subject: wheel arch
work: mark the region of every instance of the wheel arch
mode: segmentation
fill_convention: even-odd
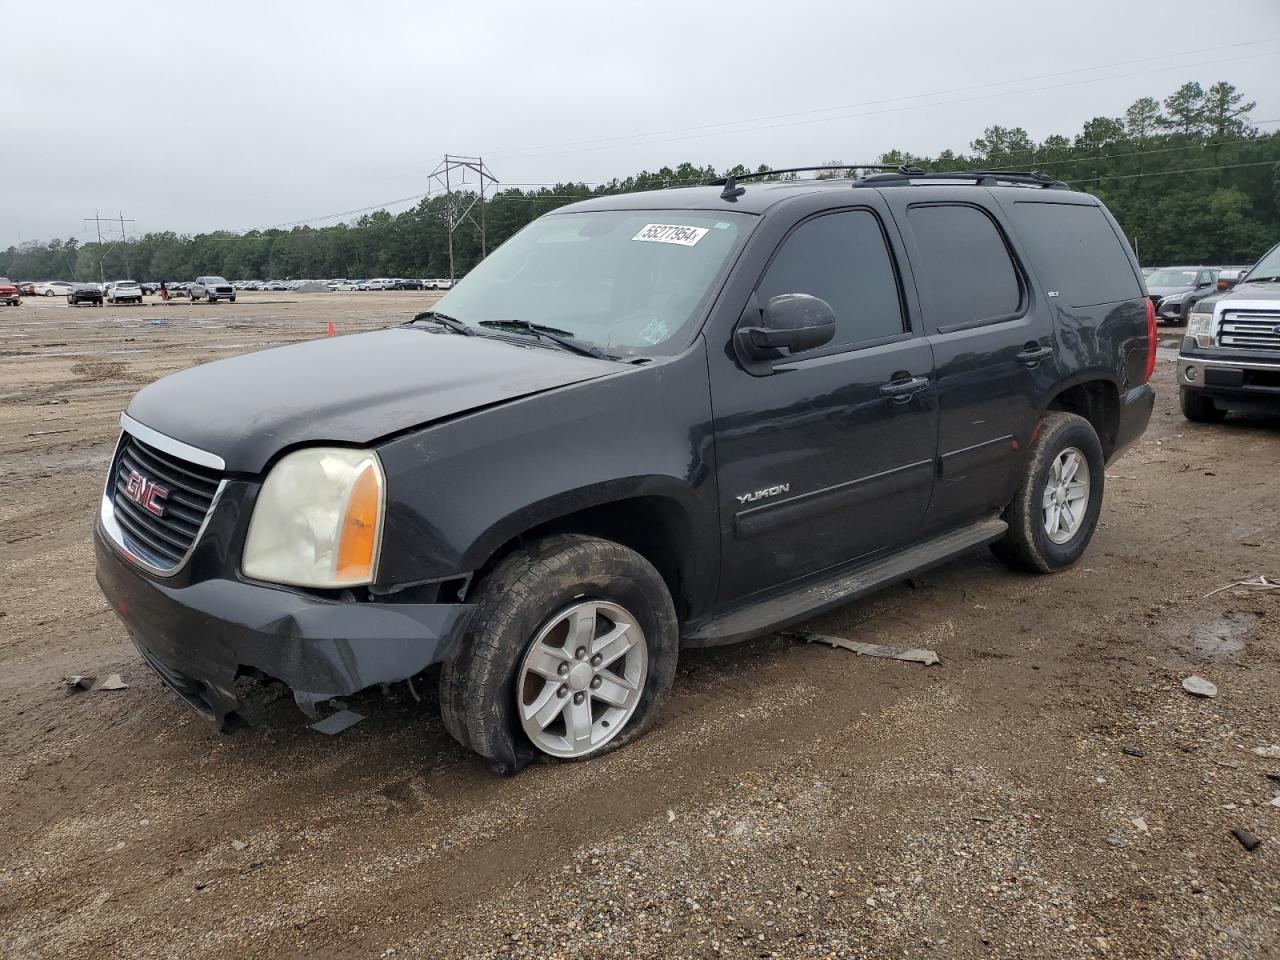
[[[708,541],[717,545],[710,553],[700,545],[707,531],[699,531],[691,491],[669,478],[640,478],[569,492],[530,506],[492,525],[468,551],[466,568],[474,571],[467,592],[506,556],[527,543],[555,534],[576,533],[613,541],[636,551],[655,567],[670,591],[679,619],[683,622],[701,613],[713,595],[718,558],[718,539]]]
[[[1060,411],[1077,414],[1088,421],[1097,433],[1103,449],[1104,459],[1109,460],[1115,448],[1119,431],[1120,409],[1120,386],[1113,377],[1102,371],[1086,371],[1058,385],[1045,407],[1045,412]]]

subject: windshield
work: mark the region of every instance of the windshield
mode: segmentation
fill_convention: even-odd
[[[1280,244],[1270,250],[1249,272],[1245,278],[1246,282],[1256,279],[1280,277]]]
[[[671,353],[683,348],[690,328],[704,313],[721,277],[756,219],[744,213],[647,210],[586,212],[548,215],[530,224],[486,258],[435,305],[438,311],[473,326],[485,321],[518,321],[551,327],[617,355]]]
[[[227,282],[224,278],[215,276],[205,278],[207,285],[226,284]]]
[[[1197,274],[1197,270],[1166,269],[1157,271],[1147,277],[1147,286],[1161,287],[1194,286]]]

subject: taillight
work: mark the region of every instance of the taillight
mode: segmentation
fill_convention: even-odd
[[[1156,363],[1157,341],[1157,327],[1155,306],[1148,297],[1145,301],[1147,332],[1147,354],[1142,383],[1147,383],[1153,375]]]

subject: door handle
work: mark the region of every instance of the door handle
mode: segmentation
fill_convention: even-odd
[[[1017,360],[1027,366],[1031,367],[1036,365],[1053,354],[1053,348],[1033,343],[1029,343],[1024,350],[1017,355]]]
[[[882,385],[879,389],[880,396],[891,398],[896,402],[903,403],[908,401],[913,395],[927,389],[930,380],[926,377],[909,377],[909,378],[892,380]]]

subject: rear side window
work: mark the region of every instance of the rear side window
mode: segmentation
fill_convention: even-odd
[[[1018,274],[1001,234],[991,218],[975,207],[956,205],[930,205],[909,207],[908,219],[918,249],[919,261],[912,263],[930,304],[934,327],[942,332],[959,325],[970,326],[1012,317],[1020,311],[1022,297]]]
[[[832,306],[837,324],[831,347],[848,346],[903,334],[904,326],[897,276],[879,219],[870,211],[858,210],[821,215],[801,224],[787,238],[766,271],[756,292],[761,305],[776,296],[798,293],[819,297]]]
[[[1014,225],[1048,291],[1056,291],[1066,304],[1075,307],[1093,306],[1142,297],[1142,293],[1122,242],[1098,206],[1041,202],[1016,202],[1013,209]]]

